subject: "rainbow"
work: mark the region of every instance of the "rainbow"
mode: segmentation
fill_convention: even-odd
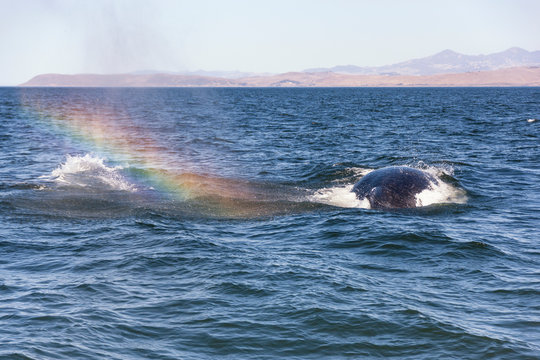
[[[73,103],[52,109],[32,97],[23,97],[21,103],[30,116],[46,126],[60,136],[64,136],[82,143],[93,151],[115,161],[122,162],[144,169],[142,173],[146,180],[161,193],[171,197],[178,201],[204,203],[207,210],[219,216],[234,217],[245,217],[265,213],[263,196],[250,184],[244,181],[223,178],[210,173],[202,175],[195,172],[195,166],[187,159],[180,159],[173,157],[170,151],[152,138],[149,131],[135,124],[125,114],[110,108],[95,108],[89,111],[84,105]]]

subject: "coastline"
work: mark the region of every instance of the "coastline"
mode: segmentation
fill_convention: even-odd
[[[290,72],[281,74],[264,76],[254,76],[235,79],[194,75],[152,74],[76,74],[72,75],[60,74],[40,74],[17,87],[168,87],[229,87],[234,88],[273,87],[303,88],[314,87],[531,87],[540,86],[540,67],[516,67],[489,71],[428,75],[353,75],[330,72],[316,73]]]

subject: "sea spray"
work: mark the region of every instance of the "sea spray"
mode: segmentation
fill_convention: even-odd
[[[65,163],[64,163],[51,172],[50,179],[62,186],[73,186],[82,187],[90,189],[115,190],[128,191],[136,191],[136,187],[125,178],[120,171],[124,168],[120,166],[110,167],[104,164],[104,159],[89,154],[83,156],[77,155],[75,156],[67,155]]]

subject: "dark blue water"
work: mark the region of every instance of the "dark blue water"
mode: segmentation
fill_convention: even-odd
[[[0,90],[0,357],[18,359],[155,359],[408,358],[413,359],[540,358],[540,120],[540,88],[318,89],[31,89],[5,88]],[[367,209],[347,192],[368,171],[392,165],[406,165],[434,173],[446,186],[430,196],[431,204],[414,209],[388,211]],[[190,198],[176,192],[175,187],[197,191]]]

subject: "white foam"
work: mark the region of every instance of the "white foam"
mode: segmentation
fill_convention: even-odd
[[[427,206],[435,204],[440,204],[451,203],[462,204],[467,202],[467,197],[465,191],[462,189],[457,188],[449,184],[439,180],[437,184],[431,182],[431,188],[426,189],[416,195],[416,206],[418,207]]]
[[[75,186],[89,188],[99,188],[111,190],[136,191],[135,186],[125,179],[125,177],[120,173],[121,167],[109,167],[104,164],[104,160],[99,157],[88,154],[82,156],[72,156],[68,155],[65,162],[59,167],[51,172],[50,179],[64,186]]]
[[[356,194],[352,192],[353,185],[348,185],[346,186],[339,186],[321,189],[316,191],[313,195],[310,196],[310,201],[316,202],[339,207],[350,208],[361,208],[370,209],[370,204],[367,199],[359,200],[356,196]]]
[[[435,204],[443,204],[447,203],[462,204],[466,203],[468,199],[465,191],[441,180],[440,177],[443,175],[447,175],[454,176],[454,169],[448,165],[441,165],[441,167],[428,166],[424,164],[424,166],[420,170],[424,171],[430,174],[438,180],[437,183],[431,182],[430,184],[431,188],[424,190],[416,195],[416,206],[418,207],[427,206]]]

